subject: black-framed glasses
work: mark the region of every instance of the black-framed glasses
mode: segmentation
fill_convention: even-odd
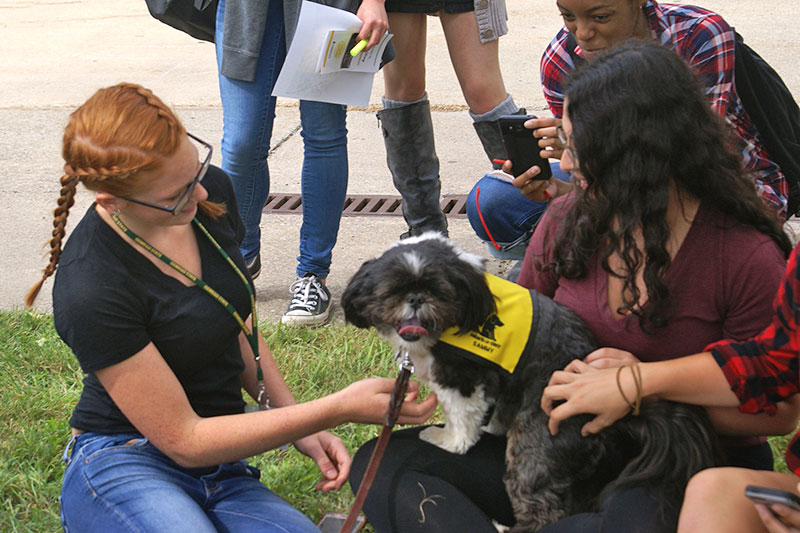
[[[117,195],[117,197],[137,204],[168,212],[174,216],[181,212],[188,202],[196,185],[203,179],[210,165],[213,149],[211,145],[191,134],[187,132],[188,137],[195,141],[207,150],[207,153],[203,160],[202,164],[195,177],[178,199],[172,207],[162,206],[139,200],[127,196]]]
[[[557,136],[564,148],[569,154],[576,168],[579,167],[577,154],[570,145],[569,140],[561,125],[556,127]]]

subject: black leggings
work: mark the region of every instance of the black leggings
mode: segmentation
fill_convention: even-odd
[[[514,524],[513,511],[502,480],[506,443],[505,438],[486,434],[464,455],[451,454],[418,438],[423,426],[393,432],[364,506],[364,512],[377,533],[438,532],[496,533],[492,520],[508,526]],[[543,531],[549,533],[572,532],[613,532],[618,533],[675,531],[679,507],[668,517],[658,517],[658,497],[644,489],[633,489],[616,494],[604,503],[601,512],[575,515],[548,526]],[[351,469],[350,481],[353,492],[357,491],[376,442],[372,440],[361,447],[355,455]]]
[[[421,13],[430,14],[442,11],[451,14],[465,12],[474,11],[474,0],[386,0],[385,7],[387,13]]]
[[[425,532],[496,533],[491,517],[505,524],[513,524],[513,512],[502,480],[506,439],[485,434],[465,455],[451,454],[418,438],[423,426],[393,432],[364,505],[364,512],[376,532]],[[355,455],[351,469],[350,481],[353,492],[357,491],[376,442],[372,440],[363,445]]]

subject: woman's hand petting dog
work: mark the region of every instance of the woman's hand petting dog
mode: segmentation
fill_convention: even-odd
[[[542,395],[541,407],[550,418],[548,425],[551,435],[557,435],[560,422],[572,416],[584,413],[597,415],[596,417],[584,425],[581,430],[584,436],[597,433],[625,416],[630,410],[630,406],[621,395],[617,382],[617,368],[598,369],[580,360],[574,360],[562,371],[554,372]],[[621,382],[628,398],[636,398],[636,387],[630,372],[622,372]],[[563,402],[554,407],[554,403]]]
[[[584,358],[584,362],[597,369],[610,368],[616,368],[623,365],[630,365],[641,362],[630,352],[613,348],[600,348],[590,353]]]
[[[389,378],[370,378],[357,381],[335,394],[352,396],[342,404],[352,410],[347,419],[355,423],[378,424],[383,424],[385,415],[394,385],[396,380]],[[418,401],[418,392],[419,383],[415,381],[408,381],[408,391],[402,404],[397,423],[402,424],[422,424],[431,416],[439,403],[435,393],[430,393],[424,400]]]

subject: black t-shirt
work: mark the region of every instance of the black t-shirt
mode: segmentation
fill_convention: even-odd
[[[238,343],[239,325],[223,306],[194,284],[188,287],[164,273],[100,218],[93,205],[72,233],[65,246],[57,269],[53,291],[54,322],[57,332],[74,353],[86,375],[82,394],[70,420],[70,426],[86,431],[116,433],[136,431],[101,385],[94,372],[122,361],[136,354],[152,342],[175,374],[197,414],[204,417],[243,412],[240,376],[244,368]],[[212,201],[225,203],[229,213],[214,221],[198,212],[198,218],[249,279],[244,261],[238,247],[244,232],[229,179],[223,171],[211,166],[202,183]],[[201,257],[203,279],[233,305],[243,319],[251,314],[249,295],[242,281],[202,232],[193,225]]]

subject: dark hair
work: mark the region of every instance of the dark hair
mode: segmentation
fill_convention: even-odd
[[[553,261],[544,268],[568,279],[585,278],[590,259],[599,253],[605,271],[613,276],[607,260],[617,252],[625,264],[622,306],[618,312],[637,314],[644,332],[666,325],[672,311],[671,296],[663,280],[672,260],[666,247],[670,234],[666,216],[672,182],[682,197],[693,196],[706,207],[721,212],[737,223],[754,228],[773,239],[786,256],[791,252],[791,244],[776,214],[769,209],[757,193],[752,179],[745,174],[740,158],[727,149],[732,140],[721,119],[711,108],[696,77],[684,60],[672,51],[655,43],[635,40],[618,45],[574,72],[566,87],[567,114],[572,124],[571,142],[579,160],[580,170],[588,185],[565,215],[554,245]],[[643,265],[648,303],[641,309],[636,306],[641,297],[634,276]],[[644,239],[644,251],[638,248],[635,238],[639,233]]]

